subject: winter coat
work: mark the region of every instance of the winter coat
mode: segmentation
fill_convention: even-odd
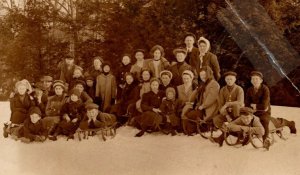
[[[239,86],[235,84],[234,84],[232,89],[230,92],[228,86],[225,86],[221,88],[219,95],[219,102],[221,109],[220,108],[220,113],[224,115],[224,114],[226,115],[225,109],[223,108],[222,108],[225,104],[227,102],[233,102],[237,105],[241,107],[244,106],[244,93],[243,89]]]
[[[87,115],[86,115],[80,123],[79,128],[83,130],[89,129],[93,129],[107,127],[114,125],[116,122],[116,116],[112,114],[100,112],[100,110],[98,115],[95,121],[91,120],[92,121],[88,122],[89,119]]]
[[[81,101],[85,104],[90,103],[94,102],[93,101],[93,99],[86,93],[88,92],[83,91],[80,96]]]
[[[191,52],[188,51],[187,54],[185,61],[186,63],[190,64],[191,60],[195,58],[192,57],[197,57],[199,54],[199,49],[195,47],[193,47]]]
[[[155,71],[154,60],[150,59],[152,60],[147,60],[147,63],[146,68],[149,69],[152,75],[152,77],[160,78],[159,77],[160,72],[169,68],[170,64],[168,60],[164,58],[162,58],[161,57],[160,62],[158,66],[158,70],[157,72]]]
[[[66,103],[62,106],[61,113],[61,118],[63,121],[63,117],[66,113],[72,121],[73,119],[77,118],[78,120],[79,123],[82,118],[83,118],[84,110],[85,112],[84,104],[80,101],[82,100],[78,100],[77,102],[70,101],[72,100],[69,98]]]
[[[134,74],[136,80],[141,80],[141,74],[142,70],[147,68],[147,62],[150,60],[144,60],[143,65],[142,67],[138,66],[137,63],[133,64],[131,67],[130,72]]]
[[[183,107],[181,102],[178,100],[173,100],[163,99],[163,100],[160,107],[161,113],[161,114],[164,118],[163,117],[163,122],[169,122],[173,125],[171,126],[179,126],[180,124],[180,117],[179,119],[181,108]]]
[[[203,93],[203,97],[202,102],[198,102],[195,109],[196,109],[201,105],[202,105],[205,112],[205,115],[204,120],[207,121],[213,118],[217,113],[219,109],[218,95],[219,93],[220,87],[218,83],[213,79],[206,85],[206,86]],[[195,102],[199,94],[197,93],[199,93],[198,89],[197,89],[193,91],[190,98],[190,102]]]
[[[123,88],[120,86],[124,86],[126,84],[126,80],[125,77],[124,77],[127,72],[130,72],[131,68],[131,64],[125,65],[122,64],[122,65],[118,67],[118,70],[116,75],[117,87],[117,99],[120,99],[122,94]]]
[[[177,86],[177,91],[178,99],[183,103],[185,103],[189,101],[190,99],[191,93],[192,95],[193,90],[192,85],[186,92],[184,84],[181,85]]]
[[[33,106],[35,106],[35,104],[32,96],[31,96],[26,93],[25,93],[23,102],[22,100],[21,102],[20,95],[17,93],[16,93],[13,98],[10,99],[10,103],[11,115],[10,121],[15,124],[22,124],[28,116],[29,109]]]
[[[75,65],[75,64],[68,68],[67,64],[64,61],[60,66],[60,77],[59,79],[69,84],[70,84],[71,81],[73,77],[74,70],[77,65]]]
[[[101,73],[102,75],[103,70],[102,72],[102,68],[101,70],[95,70],[94,66],[92,66],[88,68],[87,72],[84,73],[85,77],[87,77],[89,75],[93,77],[94,78],[93,81],[96,82],[97,78]]]
[[[63,96],[58,96],[56,95],[49,97],[45,111],[46,116],[60,116],[62,107],[66,102],[67,98],[66,99],[66,94],[61,95]]]
[[[161,91],[158,92],[158,94],[156,94],[152,91],[149,92],[144,94],[142,98],[141,105],[141,109],[142,107],[143,112],[148,111],[152,111],[153,108],[159,108],[161,104],[164,93]]]
[[[171,66],[169,69],[172,73],[173,75],[172,82],[175,86],[179,86],[179,85],[183,84],[182,77],[182,73],[186,70],[191,70],[192,72],[192,67],[188,64],[185,62],[181,63],[177,63]]]
[[[262,136],[266,133],[265,132],[263,125],[261,123],[259,118],[253,115],[254,118],[253,119],[250,123],[250,125],[245,125],[242,121],[241,117],[238,118],[232,122],[227,125],[227,127],[230,131],[237,132],[241,131],[248,132],[250,131],[251,132],[258,135]]]
[[[96,92],[95,96],[98,97],[100,97],[102,101],[101,107],[102,111],[107,111],[112,104],[114,104],[114,102],[113,102],[116,98],[116,93],[117,89],[116,80],[115,76],[111,74],[107,74],[107,75],[102,74],[97,77],[96,88]]]
[[[41,103],[39,103],[37,98],[34,93],[33,95],[35,106],[36,106],[41,110],[42,114],[41,118],[42,116],[42,118],[45,117],[45,113],[46,107],[48,100],[48,95],[47,97],[44,93],[41,98]]]
[[[19,130],[20,137],[24,137],[30,139],[30,141],[34,141],[37,135],[38,136],[45,136],[45,138],[47,134],[47,130],[43,125],[42,120],[40,120],[36,123],[32,123],[30,117],[28,117],[24,122],[24,123],[23,127]]]
[[[94,102],[95,100],[95,95],[96,89],[95,91],[95,86],[94,85],[91,87],[86,86],[86,93],[91,97]]]
[[[265,115],[269,115],[271,114],[270,97],[270,93],[269,89],[266,85],[262,84],[259,88],[257,92],[255,92],[255,90],[253,86],[248,89],[246,94],[245,105],[247,107],[252,107],[249,105],[254,104],[256,104],[256,110],[257,110],[254,114],[254,115],[259,116]]]

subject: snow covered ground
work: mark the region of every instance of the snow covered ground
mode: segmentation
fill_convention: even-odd
[[[174,136],[158,134],[147,134],[139,139],[134,137],[138,130],[128,127],[123,127],[117,130],[117,136],[113,139],[109,139],[105,142],[97,137],[91,137],[87,140],[80,141],[76,140],[65,141],[64,137],[55,142],[51,141],[47,141],[43,143],[35,143],[25,144],[19,141],[15,141],[11,139],[4,139],[2,135],[2,129],[3,123],[9,119],[10,112],[8,103],[2,102],[0,106],[1,115],[0,120],[1,126],[0,135],[0,175],[10,175],[14,174],[31,175],[67,175],[75,175],[79,174],[92,175],[119,175],[123,174],[128,175],[191,175],[195,174],[200,175],[251,175],[255,174],[270,175],[300,175],[300,169],[299,163],[300,159],[300,136],[287,134],[288,140],[284,141],[275,136],[276,142],[268,151],[254,149],[251,145],[240,148],[230,147],[225,144],[221,148],[207,140],[203,139],[198,135],[190,137],[182,135],[180,136]],[[296,127],[300,132],[300,108],[295,108],[272,106],[272,112],[274,117],[282,117],[296,121]]]

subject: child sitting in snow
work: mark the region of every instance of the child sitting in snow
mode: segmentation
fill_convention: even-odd
[[[170,131],[172,135],[172,136],[176,135],[175,129],[178,129],[180,126],[180,118],[177,116],[180,116],[178,109],[180,108],[180,104],[178,100],[176,100],[175,95],[176,97],[176,92],[174,88],[170,87],[166,89],[166,99],[163,99],[162,103],[160,107],[161,113],[163,116],[163,122],[165,123],[165,127],[164,128]]]
[[[98,110],[99,106],[98,105],[93,103],[90,103],[85,106],[85,107],[87,111],[85,116],[81,122],[79,128],[82,130],[93,129],[100,128],[108,126],[110,126],[116,123],[116,117],[115,115],[101,112]]]
[[[44,127],[41,118],[41,114],[42,116],[41,110],[37,107],[31,107],[29,111],[29,115],[30,117],[25,120],[24,123],[24,124],[19,131],[19,137],[21,137],[20,140],[27,143],[34,141],[38,141],[42,142],[46,140],[47,133],[47,129]]]
[[[82,117],[83,111],[84,113],[84,108],[83,104],[80,99],[80,93],[78,89],[75,88],[70,91],[70,96],[66,103],[63,106],[61,110],[61,115],[62,117],[60,122],[55,130],[55,132],[53,136],[49,137],[50,140],[55,140],[57,139],[57,135],[62,134],[68,136],[68,139],[72,139],[74,138],[74,134],[76,131],[78,127]]]

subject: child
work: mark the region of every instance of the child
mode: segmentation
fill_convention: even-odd
[[[248,89],[246,95],[245,102],[245,106],[251,108],[255,111],[254,114],[255,115],[260,118],[260,121],[264,127],[265,131],[266,131],[263,137],[264,142],[268,136],[269,132],[269,123],[271,115],[270,97],[270,93],[269,89],[266,85],[262,84],[263,80],[263,75],[261,72],[257,71],[253,71],[250,73],[251,81],[251,82],[253,86]]]
[[[87,94],[91,97],[94,102],[95,102],[95,87],[94,78],[91,76],[89,75],[85,77],[86,85],[86,90]]]
[[[122,57],[122,63],[120,67],[118,67],[118,69],[116,79],[118,85],[117,94],[117,100],[119,100],[120,99],[122,94],[122,89],[123,91],[126,81],[125,83],[124,75],[128,72],[130,72],[131,66],[131,60],[130,55],[126,54]]]
[[[63,106],[61,110],[61,120],[56,129],[54,135],[50,138],[49,139],[53,140],[57,140],[57,135],[62,134],[68,136],[68,139],[74,139],[74,134],[76,131],[78,127],[81,120],[84,109],[83,103],[81,102],[80,97],[80,93],[78,89],[75,88],[70,91],[70,96],[68,100]]]
[[[226,85],[227,86],[222,87],[219,93],[219,96],[220,114],[219,114],[213,118],[213,122],[214,124],[217,128],[221,128],[224,122],[230,122],[238,117],[238,109],[240,109],[243,105],[244,107],[244,92],[242,88],[243,87],[241,87],[235,83],[237,74],[235,72],[229,71],[225,73],[224,74]]]
[[[103,66],[103,73],[101,74],[97,77],[96,88],[96,97],[100,98],[101,102],[101,110],[104,111],[109,111],[111,106],[111,105],[115,104],[116,92],[117,91],[116,80],[115,76],[111,74],[111,67],[108,63],[104,63]]]
[[[69,89],[73,89],[75,86],[77,81],[79,80],[83,81],[85,80],[82,72],[84,70],[80,67],[78,66],[77,65],[74,69],[73,75],[69,85]]]
[[[24,124],[19,131],[19,137],[21,137],[21,141],[25,142],[40,141],[42,142],[46,140],[47,133],[47,129],[45,128],[44,127],[41,118],[42,113],[38,107],[31,107],[29,111],[29,115],[30,117],[25,120],[24,123]]]
[[[160,90],[164,92],[165,92],[168,87],[173,87],[173,86],[172,82],[171,84],[173,76],[172,72],[171,72],[167,70],[163,70],[165,71],[161,71],[160,75],[159,79],[160,77],[161,83]]]
[[[10,100],[11,116],[10,121],[14,124],[22,124],[28,116],[28,111],[31,107],[35,105],[33,99],[33,97],[28,94],[32,91],[32,89],[29,82],[28,81],[24,79],[24,80],[17,82],[15,86],[16,88],[16,93]]]
[[[181,48],[176,48],[178,49],[174,49],[173,54],[175,55],[177,62],[173,65],[170,68],[171,73],[172,71],[173,77],[173,81],[172,81],[175,86],[179,86],[179,85],[183,84],[182,77],[182,73],[186,70],[192,70],[191,66],[185,62],[186,56],[187,55],[187,51],[185,49]]]
[[[40,111],[41,109],[42,115],[41,117],[44,118],[45,116],[45,109],[48,101],[48,97],[45,93],[47,92],[43,92],[43,87],[41,83],[39,82],[34,85],[34,90],[32,94],[31,95],[33,96],[35,104],[35,106],[39,107]]]
[[[81,120],[79,128],[82,130],[92,129],[101,128],[114,125],[116,122],[116,117],[112,114],[105,113],[101,112],[98,110],[99,106],[98,105],[93,103],[90,103],[85,106],[85,107],[87,110],[86,114],[82,121]]]
[[[163,99],[162,103],[160,107],[161,113],[163,115],[166,125],[165,123],[165,128],[170,130],[172,136],[176,135],[175,129],[179,127],[180,127],[180,118],[177,116],[180,116],[178,110],[180,107],[180,103],[175,99],[176,93],[174,88],[170,87],[166,89],[166,99]]]
[[[78,81],[74,82],[75,87],[74,88],[78,89],[80,93],[80,98],[82,102],[86,104],[87,103],[92,103],[93,101],[91,97],[84,91],[85,85],[85,81],[80,80],[76,80]]]

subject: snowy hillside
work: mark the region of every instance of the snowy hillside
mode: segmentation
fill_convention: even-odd
[[[45,143],[36,143],[26,144],[10,139],[4,139],[2,135],[2,131],[3,122],[9,120],[10,111],[8,103],[0,103],[1,118],[0,119],[1,127],[0,148],[0,175],[10,175],[14,174],[31,175],[75,175],[79,174],[92,175],[134,175],[195,175],[252,175],[256,174],[267,175],[295,175],[300,174],[300,140],[300,136],[287,134],[288,140],[284,141],[275,136],[277,142],[267,151],[255,149],[250,145],[240,148],[230,147],[225,144],[220,148],[215,144],[203,139],[198,135],[192,137],[184,136],[174,136],[158,134],[147,134],[139,139],[134,137],[138,130],[128,127],[123,127],[117,130],[117,136],[113,139],[109,139],[105,142],[97,137],[91,137],[87,140],[80,141],[76,140],[72,140],[66,141],[64,137],[55,142],[47,140]],[[272,112],[274,117],[281,117],[296,121],[296,127],[300,133],[300,108],[295,108],[272,106]]]

